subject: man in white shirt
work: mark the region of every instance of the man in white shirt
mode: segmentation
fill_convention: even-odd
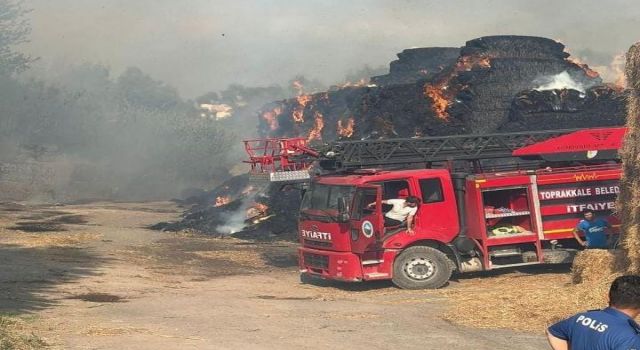
[[[407,232],[411,234],[413,233],[412,225],[418,208],[419,200],[416,196],[409,196],[405,199],[396,199],[382,200],[383,204],[393,205],[392,209],[385,213],[384,221],[384,226],[387,227],[399,226],[406,222],[407,228]],[[375,203],[370,203],[369,207],[375,206]]]

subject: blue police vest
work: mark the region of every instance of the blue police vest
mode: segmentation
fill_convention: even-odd
[[[558,338],[569,341],[571,349],[592,350],[640,350],[640,326],[632,319],[625,314],[613,308],[607,308],[603,310],[596,310],[580,313],[553,325],[548,329],[549,333]]]

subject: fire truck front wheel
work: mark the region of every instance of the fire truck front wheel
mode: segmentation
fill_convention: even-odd
[[[414,246],[406,249],[395,259],[393,274],[393,283],[400,288],[405,289],[436,289],[445,285],[450,279],[452,272],[452,265],[446,255],[442,252],[434,248],[426,246]]]

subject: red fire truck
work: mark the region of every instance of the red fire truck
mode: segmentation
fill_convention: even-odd
[[[549,131],[521,133],[334,142],[323,152],[309,149],[302,139],[275,139],[245,142],[255,173],[268,172],[272,181],[309,180],[310,155],[318,159],[299,212],[299,263],[302,276],[348,281],[361,281],[391,279],[397,286],[408,289],[439,288],[445,285],[455,271],[460,273],[535,264],[570,262],[578,248],[572,232],[586,208],[610,221],[615,232],[619,224],[613,213],[621,172],[617,151],[621,145],[625,128],[603,128],[599,129]],[[384,228],[385,199],[415,196],[422,200],[414,220],[413,233],[407,232],[406,225]]]

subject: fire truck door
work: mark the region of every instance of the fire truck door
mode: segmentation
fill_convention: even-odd
[[[366,186],[359,186],[356,191],[353,202],[350,220],[350,231],[352,251],[355,253],[363,253],[367,251],[375,250],[379,239],[383,233],[383,227],[384,223],[382,213],[382,190],[381,186],[376,186],[368,185]]]

